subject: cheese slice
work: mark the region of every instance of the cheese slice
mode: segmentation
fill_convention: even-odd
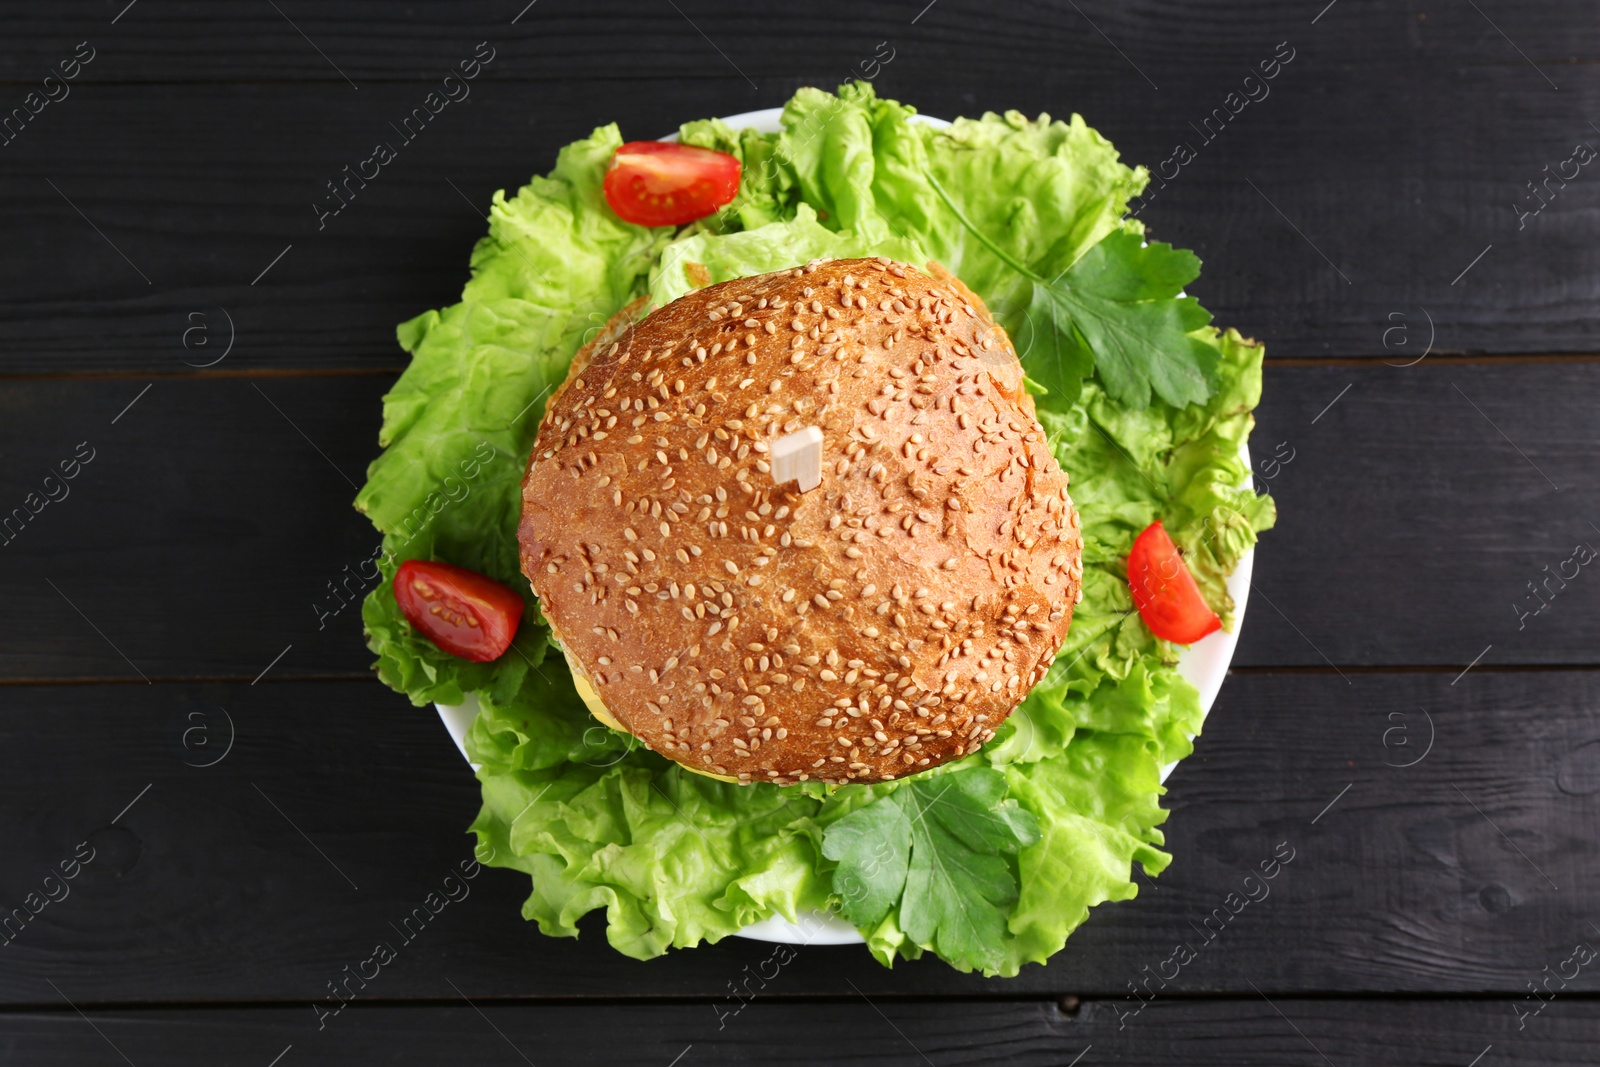
[[[615,731],[628,732],[609,712],[598,693],[587,678],[552,627],[552,636],[561,648],[568,664],[576,691],[596,720]],[[716,774],[684,764],[679,764],[687,770],[708,777],[739,785],[739,780],[735,777]]]
[[[576,691],[594,717],[602,723],[614,730],[626,732],[610,713],[597,693],[584,675],[572,662],[569,654],[567,658]]]

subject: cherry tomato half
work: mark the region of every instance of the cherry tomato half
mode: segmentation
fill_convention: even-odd
[[[742,165],[733,155],[707,149],[673,143],[643,141],[624,144],[615,151],[602,184],[606,200],[616,214],[627,222],[650,227],[684,224],[714,213],[718,208],[732,201],[739,190]]]
[[[1157,637],[1182,645],[1192,644],[1221,627],[1221,621],[1204,600],[1197,585],[1172,540],[1158,519],[1135,539],[1128,560],[1128,575],[1133,598],[1144,622]]]
[[[403,614],[412,625],[443,651],[473,662],[489,662],[503,654],[512,642],[524,611],[524,601],[516,592],[480,573],[447,563],[413,559],[400,564],[394,580],[395,597]]]

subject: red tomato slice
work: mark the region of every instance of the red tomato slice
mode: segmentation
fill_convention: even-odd
[[[1133,598],[1144,622],[1157,637],[1182,645],[1192,644],[1221,627],[1220,619],[1205,602],[1194,579],[1173,542],[1158,519],[1135,539],[1128,560],[1128,575]]]
[[[625,143],[615,151],[603,183],[605,199],[617,215],[627,222],[652,227],[684,224],[714,213],[718,208],[732,201],[740,188],[741,164],[734,156],[717,151],[673,143],[645,141]]]
[[[524,601],[515,591],[477,572],[447,563],[410,559],[399,566],[394,581],[395,598],[403,614],[413,626],[443,651],[473,662],[489,662],[501,656],[512,643],[524,609]]]

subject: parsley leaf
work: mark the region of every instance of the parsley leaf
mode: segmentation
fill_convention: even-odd
[[[1041,281],[1034,281],[1031,302],[1025,314],[1030,336],[1019,355],[1027,378],[1042,386],[1048,395],[1065,406],[1074,403],[1080,395],[1082,382],[1094,372],[1094,353],[1073,334],[1073,306],[1061,298],[1060,291]]]
[[[823,856],[840,862],[833,876],[833,890],[840,898],[840,912],[857,927],[869,930],[881,924],[903,893],[912,845],[912,830],[909,816],[898,798],[904,787],[857,809],[828,828],[824,837]]]
[[[1162,243],[1146,243],[1138,232],[1115,228],[1054,279],[1045,279],[1004,250],[967,218],[930,172],[926,179],[962,225],[995,256],[1032,283],[1026,319],[1034,335],[1021,356],[1026,374],[1067,403],[1078,396],[1082,380],[1095,369],[1111,398],[1131,409],[1147,408],[1153,393],[1176,409],[1209,400],[1219,357],[1214,347],[1188,335],[1211,322],[1211,317],[1194,298],[1179,295],[1185,285],[1199,276],[1200,261],[1193,253]]]
[[[880,924],[898,903],[898,924],[913,941],[933,948],[949,960],[994,970],[1002,959],[1007,912],[1019,893],[1014,854],[1041,838],[1037,818],[1006,798],[1005,776],[989,767],[975,767],[929,778],[915,778],[838,820],[825,831],[823,855],[840,863],[833,876],[841,914],[858,927],[870,930]]]
[[[1146,408],[1152,391],[1175,408],[1204,403],[1209,397],[1219,355],[1214,347],[1188,335],[1212,319],[1193,297],[1177,297],[1183,286],[1199,275],[1200,263],[1194,253],[1162,243],[1143,245],[1140,235],[1124,230],[1113,230],[1053,282],[1034,281],[1034,306],[1043,305],[1056,328],[1091,353],[1101,379],[1111,397],[1131,409]]]

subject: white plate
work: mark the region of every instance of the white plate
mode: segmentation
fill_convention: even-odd
[[[1255,550],[1250,550],[1227,579],[1226,588],[1235,605],[1233,632],[1218,631],[1182,651],[1179,659],[1178,672],[1199,691],[1203,718],[1210,710],[1225,679],[1237,643],[1247,604]],[[864,944],[861,934],[841,917],[827,913],[802,913],[794,923],[776,915],[743,928],[735,936],[751,939],[801,945]],[[476,697],[469,693],[463,705],[435,705],[445,726],[462,755],[466,758],[465,736],[480,709]],[[780,130],[781,109],[769,108],[726,117],[722,120],[735,129],[750,128],[769,133]],[[950,125],[946,120],[916,114],[914,120],[941,127]],[[1240,455],[1247,469],[1251,468],[1248,445],[1241,445]],[[1177,763],[1163,767],[1160,779],[1164,782]],[[676,133],[659,140],[676,141]]]

